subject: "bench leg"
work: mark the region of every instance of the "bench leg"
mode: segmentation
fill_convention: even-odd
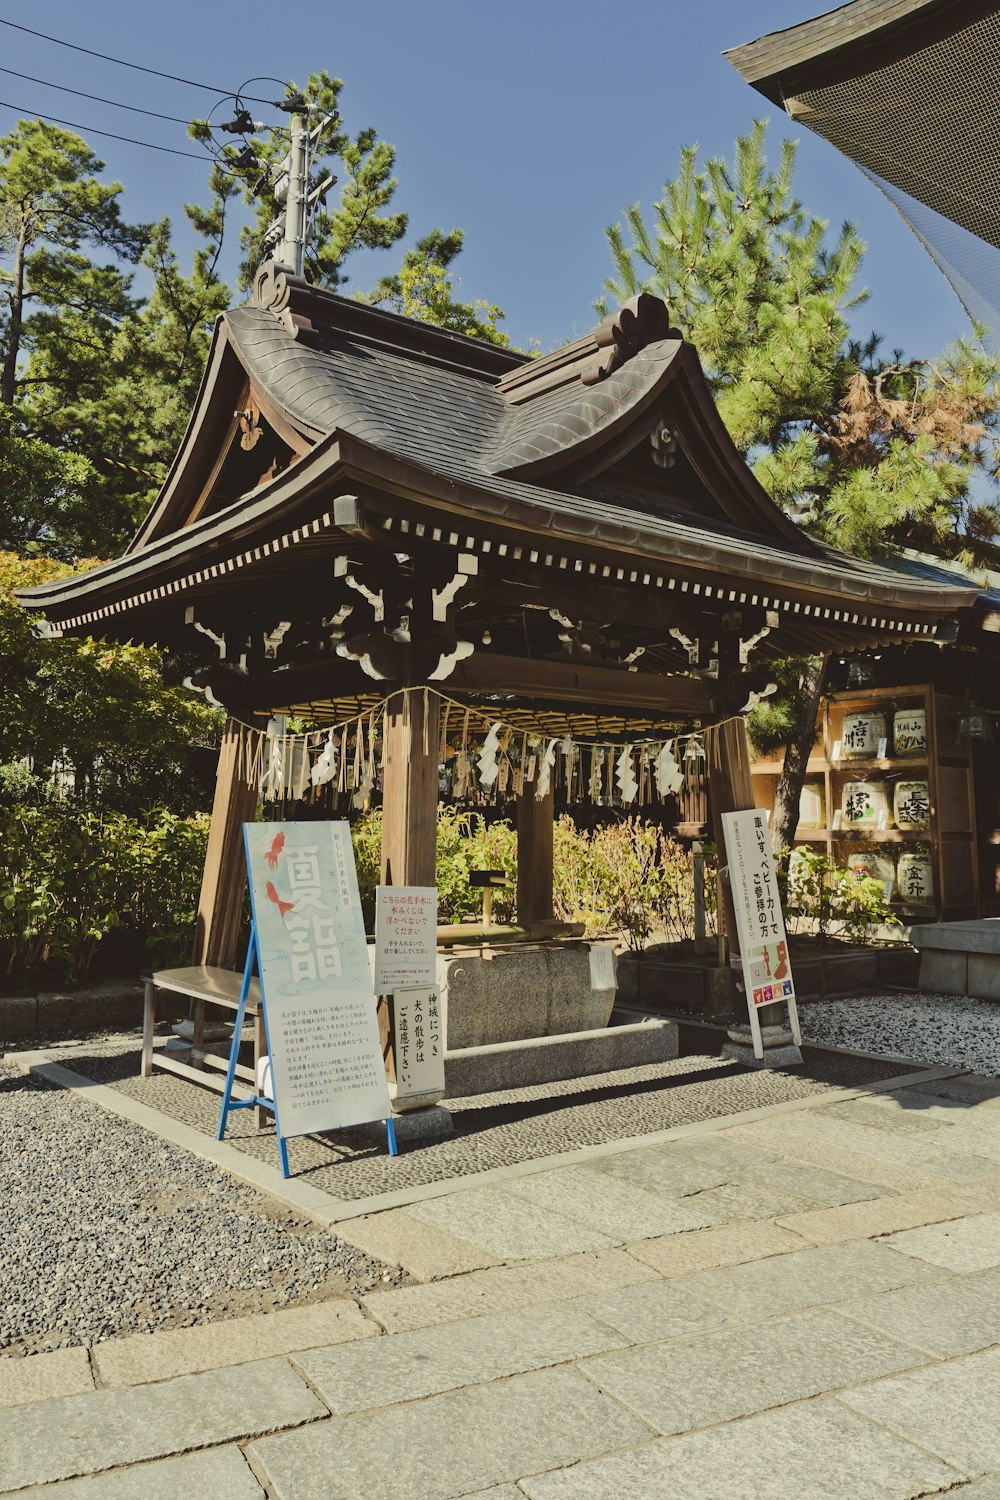
[[[144,982],[144,998],[142,1044],[140,1077],[150,1077],[152,1073],[153,1037],[155,1022],[155,987],[149,979]]]
[[[205,1045],[204,1033],[205,1029],[205,999],[195,998],[193,1004],[193,1010],[192,1014],[193,1024],[192,1047],[195,1052],[203,1052]]]

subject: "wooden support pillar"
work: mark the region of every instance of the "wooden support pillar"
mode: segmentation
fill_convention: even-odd
[[[383,822],[382,843],[382,883],[393,885],[436,886],[436,842],[438,798],[439,700],[436,693],[417,690],[395,693],[386,704],[384,720]],[[386,996],[379,999],[379,1027],[387,1078],[395,1079],[391,1003]]]
[[[243,738],[240,725],[230,717],[226,723],[220,751],[209,838],[199,900],[192,963],[232,968],[237,960],[237,947],[247,883],[242,824],[253,820],[258,800],[258,788],[247,781]]]
[[[536,798],[533,785],[529,784],[519,797],[517,807],[517,922],[522,925],[553,918],[553,868],[554,798],[552,789],[542,798]]]
[[[382,879],[384,884],[432,886],[436,884],[436,835],[438,799],[439,699],[435,693],[415,690],[393,694],[385,708],[383,800]]]
[[[726,864],[725,843],[722,820],[723,814],[751,809],[754,805],[750,755],[743,720],[739,718],[731,718],[718,725],[709,727],[704,734],[709,804],[720,867]],[[738,958],[739,948],[731,890],[727,882],[723,882],[724,926],[731,950]]]

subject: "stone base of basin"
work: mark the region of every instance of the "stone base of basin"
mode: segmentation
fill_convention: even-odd
[[[446,1100],[540,1085],[673,1060],[678,1054],[678,1027],[672,1021],[650,1020],[642,1023],[607,1027],[567,1035],[530,1038],[446,1052],[445,1059]]]
[[[515,1041],[594,1031],[608,1025],[616,994],[614,954],[604,944],[572,941],[533,945],[485,946],[438,955],[438,980],[448,1053]],[[607,953],[592,961],[591,948],[605,948]]]
[[[910,941],[920,952],[919,990],[924,993],[937,993],[1000,1000],[1000,918],[987,918],[977,920],[917,925],[910,929]]]

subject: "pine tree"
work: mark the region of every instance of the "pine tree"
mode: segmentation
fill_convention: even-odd
[[[408,213],[391,209],[398,185],[394,174],[396,151],[369,126],[352,136],[344,127],[339,110],[344,83],[323,71],[313,74],[300,92],[291,81],[286,86],[289,97],[299,96],[309,105],[308,124],[317,135],[311,150],[310,188],[317,188],[325,178],[333,179],[324,199],[318,202],[309,225],[304,271],[310,282],[332,291],[347,292],[352,280],[347,262],[358,250],[392,250],[406,235],[409,225]],[[453,265],[465,242],[462,230],[432,230],[405,252],[398,271],[383,277],[363,299],[415,318],[503,345],[508,339],[496,326],[505,314],[485,299],[466,303],[455,296]],[[242,291],[251,288],[256,270],[270,252],[269,230],[283,215],[284,168],[288,151],[288,131],[284,125],[244,136],[244,152],[231,145],[221,150],[213,189],[218,195],[220,182],[238,183],[244,203],[253,207],[253,221],[239,232],[243,258],[238,279]],[[215,144],[208,121],[193,121],[190,134],[207,145]]]
[[[464,245],[464,233],[457,228],[446,234],[436,228],[405,253],[399,272],[381,278],[366,300],[389,307],[395,312],[505,347],[509,346],[509,338],[496,324],[506,316],[498,306],[482,300],[467,304],[456,298],[451,266]]]
[[[972,565],[992,560],[1000,509],[986,490],[996,472],[997,383],[1000,367],[975,340],[961,340],[937,359],[883,356],[877,333],[860,343],[850,336],[846,315],[868,296],[856,284],[865,248],[854,226],[846,222],[831,244],[823,221],[806,213],[793,191],[796,144],[783,142],[776,171],[766,165],[764,123],[759,122],[736,142],[733,163],[713,158],[699,168],[696,147],[682,150],[678,175],[666,185],[648,224],[638,203],[606,231],[615,271],[604,288],[617,303],[646,289],[662,297],[683,334],[696,346],[729,432],[772,497],[820,538],[864,558],[907,546]],[[792,839],[826,662],[811,659],[784,664],[779,702],[756,711],[751,729],[762,748],[788,747],[770,828],[776,848]]]

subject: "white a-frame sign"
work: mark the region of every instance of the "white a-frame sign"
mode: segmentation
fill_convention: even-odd
[[[759,1018],[759,1007],[779,1002],[787,1006],[789,1021],[796,1046],[801,1040],[787,941],[765,811],[754,809],[723,814],[722,819],[728,868],[755,1056],[762,1061],[764,1053]]]
[[[378,1028],[375,998],[349,825],[345,822],[245,823],[244,833],[253,922],[218,1131],[222,1140],[229,1110],[259,1104],[273,1110],[283,1175],[289,1176],[286,1141],[290,1137],[384,1119],[390,1155],[397,1151]],[[255,961],[259,969],[261,998],[270,1067],[270,1096],[260,1079],[253,1099],[231,1099],[241,1026]]]

